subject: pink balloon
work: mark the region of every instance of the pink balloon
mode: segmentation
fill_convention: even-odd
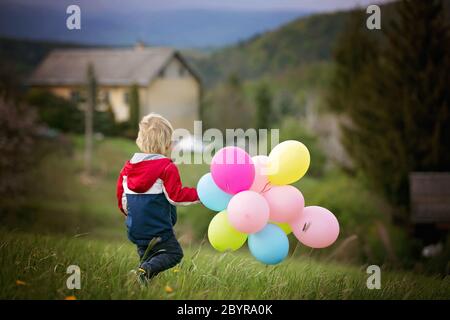
[[[242,149],[235,147],[226,147],[219,150],[212,159],[211,166],[211,174],[216,185],[224,191],[230,194],[234,194],[249,189],[253,182],[255,175],[255,169],[251,157]]]
[[[300,217],[290,224],[294,234],[299,241],[305,245],[314,248],[324,248],[329,246],[335,242],[339,234],[339,224],[337,218],[327,209],[317,206],[304,207],[303,213]]]
[[[291,222],[300,217],[303,211],[305,202],[302,193],[296,188],[290,185],[283,186],[272,186],[269,190],[264,192],[263,195],[267,202],[269,206],[270,210],[270,219],[276,222],[287,223]]]
[[[252,160],[254,164],[255,168],[255,177],[252,185],[249,189],[258,192],[262,192],[270,187],[270,184],[267,177],[268,163],[269,159],[268,156],[260,155],[261,156],[256,156],[252,157]]]
[[[227,209],[229,222],[238,231],[249,234],[258,232],[265,227],[269,219],[269,207],[263,196],[256,192],[252,191],[243,191],[233,196],[228,205]]]

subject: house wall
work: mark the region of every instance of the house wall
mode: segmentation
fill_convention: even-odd
[[[71,93],[73,89],[69,87],[51,87],[47,89],[53,94],[57,96],[59,96],[66,99],[70,99],[71,97]]]
[[[178,60],[174,59],[167,66],[164,72],[164,75],[157,78],[150,84],[147,90],[145,101],[141,110],[144,115],[150,112],[155,112],[160,114],[167,118],[172,124],[174,128],[184,128],[193,131],[193,122],[199,118],[200,86],[198,82],[183,66]],[[180,69],[185,71],[180,74]]]
[[[107,88],[103,88],[109,92],[109,99],[113,113],[114,112],[116,122],[126,122],[129,118],[129,100],[127,103],[125,96],[127,93],[129,97],[130,87],[119,87]]]

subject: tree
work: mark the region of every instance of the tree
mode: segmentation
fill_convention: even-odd
[[[373,67],[379,55],[379,44],[372,32],[368,31],[365,26],[365,16],[363,12],[358,10],[352,12],[341,35],[338,38],[337,45],[334,51],[334,57],[335,65],[334,76],[331,82],[332,91],[328,98],[328,103],[334,111],[351,113],[354,110],[360,110],[364,105],[359,105],[362,101],[366,92],[365,87],[370,84],[365,83],[369,69]]]
[[[250,120],[251,118],[250,111],[250,107],[245,95],[245,93],[241,81],[237,75],[230,75],[224,84],[217,87],[212,93],[211,102],[212,106],[208,110],[208,116],[211,120],[209,122],[212,126],[223,130],[228,129],[239,128],[246,129],[251,126]]]
[[[383,46],[379,51],[373,44],[368,42],[367,32],[362,31],[364,24],[350,32],[347,39],[339,44],[336,54],[337,71],[335,80],[341,84],[333,88],[333,104],[336,109],[343,111],[350,121],[343,128],[343,142],[356,167],[362,170],[374,187],[378,191],[397,208],[403,209],[396,212],[406,213],[409,202],[409,173],[413,171],[450,171],[450,150],[447,145],[450,140],[450,96],[447,91],[450,86],[450,38],[442,1],[436,0],[427,1],[407,0],[397,4],[398,18],[384,28]],[[393,216],[397,222],[407,222],[407,214]]]
[[[93,118],[97,97],[97,85],[93,66],[89,63],[87,70],[87,101],[85,111],[85,172],[88,177],[92,174],[93,140]]]
[[[267,129],[271,126],[270,124],[270,120],[272,112],[272,95],[268,86],[266,83],[262,83],[257,89],[255,98],[256,110],[256,129]]]
[[[129,120],[131,129],[134,129],[134,131],[137,131],[140,119],[140,108],[139,93],[139,89],[137,85],[133,84],[131,88],[129,93],[130,97],[130,116]]]

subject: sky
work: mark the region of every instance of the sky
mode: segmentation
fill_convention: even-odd
[[[73,0],[69,1],[61,0],[0,0],[7,2],[22,5],[53,8],[58,6],[62,3],[78,4],[82,7],[85,6],[92,10],[105,10],[109,11],[128,10],[138,6],[140,10],[152,11],[167,10],[200,9],[229,10],[234,11],[259,10],[259,11],[282,10],[292,10],[299,11],[320,12],[340,10],[344,10],[358,6],[366,6],[373,4],[389,2],[389,0],[125,0]]]
[[[117,45],[129,45],[139,40],[149,44],[190,48],[223,46],[247,39],[254,35],[272,30],[293,20],[306,15],[368,6],[369,4],[389,2],[386,0],[0,0],[0,36],[16,38],[94,44]],[[80,6],[82,30],[71,31],[66,28],[67,8],[74,3]]]

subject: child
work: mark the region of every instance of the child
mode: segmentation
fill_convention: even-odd
[[[126,217],[126,222],[128,233],[128,238],[136,245],[141,262],[140,267],[137,271],[140,281],[146,281],[159,273],[174,266],[180,262],[183,256],[183,252],[174,234],[173,228],[177,219],[175,205],[187,205],[199,202],[197,192],[195,188],[182,187],[178,169],[169,157],[172,145],[171,140],[173,129],[169,121],[160,115],[152,113],[143,118],[139,124],[139,131],[136,143],[142,153],[135,153],[131,159],[126,162],[120,173],[117,184],[117,198],[119,208]]]

